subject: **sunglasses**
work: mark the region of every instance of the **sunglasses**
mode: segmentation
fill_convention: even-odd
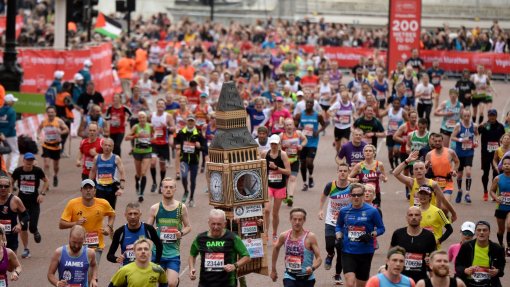
[[[11,185],[0,185],[0,189],[8,189],[10,186]]]
[[[364,193],[351,193],[350,196],[353,197],[363,197],[364,195]]]

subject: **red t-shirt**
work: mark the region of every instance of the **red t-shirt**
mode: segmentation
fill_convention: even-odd
[[[108,108],[107,113],[107,117],[106,117],[110,122],[110,134],[118,134],[125,133],[125,129],[126,113],[130,113],[129,109],[124,106],[119,107],[121,108],[116,108],[112,106]]]
[[[198,105],[199,103],[199,97],[201,93],[197,90],[196,89],[193,93],[191,90],[192,89],[186,89],[183,94],[188,100],[188,104],[193,104]]]
[[[301,78],[300,83],[302,87],[310,88],[314,89],[319,83],[319,77],[315,75],[309,76],[310,75],[306,75]]]
[[[88,138],[82,140],[80,144],[80,151],[83,155],[83,166],[82,173],[88,176],[93,165],[94,156],[91,155],[90,152],[91,149],[95,148],[97,153],[99,154],[103,153],[101,145],[103,140],[98,137],[95,142],[91,143],[90,143]]]

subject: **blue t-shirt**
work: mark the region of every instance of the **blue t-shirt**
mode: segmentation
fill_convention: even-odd
[[[247,107],[247,109],[246,110],[249,116],[251,124],[251,128],[252,128],[250,132],[253,132],[254,127],[258,127],[266,118],[266,117],[263,111],[258,112],[255,108]]]

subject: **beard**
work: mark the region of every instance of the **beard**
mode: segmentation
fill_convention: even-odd
[[[434,266],[432,267],[432,271],[434,275],[434,276],[441,277],[445,277],[449,276],[449,268],[448,266],[442,267],[438,267]]]

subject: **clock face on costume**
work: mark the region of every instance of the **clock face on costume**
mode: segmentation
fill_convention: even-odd
[[[260,169],[252,169],[248,170],[245,170],[234,172],[233,176],[234,192],[236,201],[245,201],[263,198],[262,192],[262,188],[261,173]]]
[[[211,200],[217,202],[221,202],[223,201],[223,197],[222,172],[212,171],[210,174],[210,184],[209,188],[211,196]]]

